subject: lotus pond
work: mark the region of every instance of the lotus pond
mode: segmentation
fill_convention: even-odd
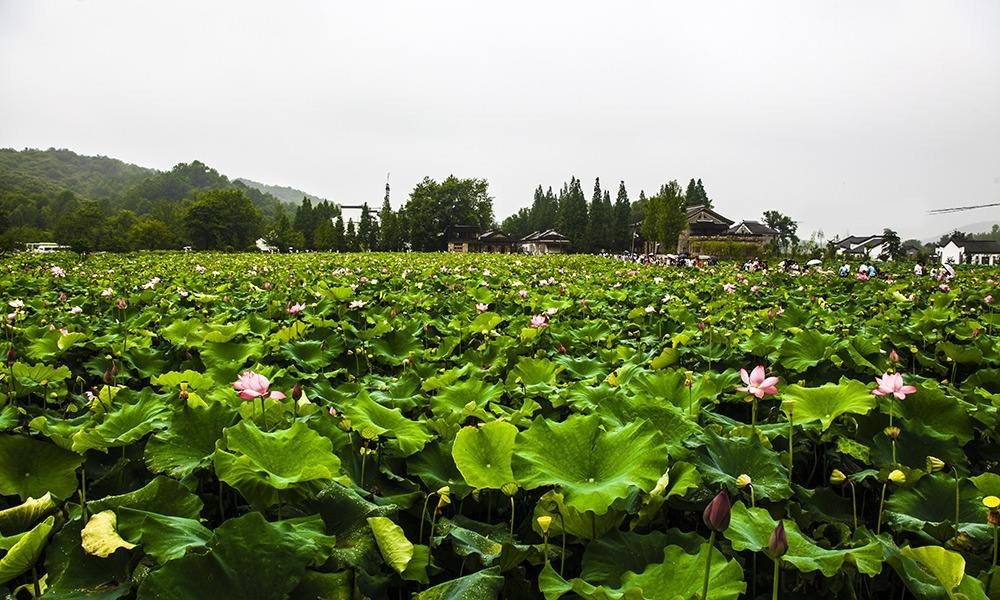
[[[1000,598],[995,547],[999,509],[1000,320],[993,310],[998,270],[962,270],[948,283],[900,274],[868,281],[825,274],[742,273],[733,268],[636,268],[600,258],[373,254],[272,256],[173,254],[0,257],[0,301],[4,303],[0,374],[0,591],[17,598],[261,599],[446,598],[690,599],[707,598]]]

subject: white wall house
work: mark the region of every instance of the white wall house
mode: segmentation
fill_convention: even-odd
[[[943,246],[939,246],[934,250],[943,264],[1000,265],[1000,243],[990,240],[959,240],[951,239]]]
[[[886,248],[886,244],[883,236],[877,235],[872,235],[868,236],[850,236],[838,241],[834,244],[835,250],[837,255],[853,256],[867,260],[879,260],[883,252]]]

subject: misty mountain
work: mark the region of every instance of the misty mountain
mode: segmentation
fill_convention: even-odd
[[[952,228],[937,235],[932,237],[923,238],[921,241],[925,243],[937,243],[943,237],[949,235],[955,231],[959,231],[970,234],[983,233],[990,232],[995,225],[1000,225],[999,221],[980,221],[957,227]]]
[[[249,187],[271,195],[288,204],[296,206],[302,203],[303,198],[308,198],[315,204],[323,201],[325,199],[292,187],[266,184],[258,182],[245,178],[236,178],[234,181],[240,182]]]

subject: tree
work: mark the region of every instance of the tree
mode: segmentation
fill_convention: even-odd
[[[303,234],[304,247],[314,248],[314,232],[319,223],[312,205],[312,200],[308,197],[303,197],[301,204],[296,210],[293,222],[294,228]]]
[[[401,212],[413,250],[438,251],[446,249],[448,240],[457,225],[471,226],[483,231],[495,227],[492,202],[493,198],[489,195],[488,184],[485,179],[461,179],[451,176],[439,183],[427,176],[416,185]]]
[[[777,251],[786,252],[797,245],[799,239],[796,234],[797,228],[797,223],[789,217],[774,210],[770,210],[763,213],[763,219],[766,225],[778,232],[774,243]]]
[[[345,252],[348,248],[345,226],[342,215],[337,215],[334,227],[332,249],[338,252]]]
[[[687,187],[685,194],[685,202],[687,207],[702,205],[708,208],[712,208],[712,201],[707,195],[703,185],[701,179],[691,179]]]
[[[80,252],[91,252],[102,247],[104,234],[106,233],[106,216],[95,201],[87,201],[79,204],[78,208],[69,212],[63,213],[56,223],[55,232],[56,239],[59,243],[69,246],[74,250]]]
[[[372,213],[367,203],[363,203],[358,230],[358,244],[361,251],[372,251],[377,249],[378,241],[378,225],[373,218]]]
[[[323,219],[317,226],[314,232],[313,248],[319,251],[330,251],[337,248],[337,243],[336,232],[333,224],[330,219]]]
[[[628,195],[625,186],[624,181],[620,181],[617,197],[613,208],[612,225],[612,248],[616,251],[622,252],[630,249],[631,245],[631,207]]]
[[[195,201],[189,206],[184,215],[184,223],[193,244],[197,249],[231,249],[242,250],[250,248],[254,241],[260,235],[262,227],[262,218],[260,213],[252,204],[248,196],[241,190],[231,188],[210,190],[197,195]]]
[[[345,249],[349,252],[355,252],[359,251],[359,241],[353,219],[349,219],[346,230],[345,239]]]
[[[400,225],[400,219],[397,213],[393,212],[390,202],[390,189],[387,182],[385,194],[382,205],[379,212],[379,219],[380,220],[378,249],[384,251],[393,252],[402,250],[404,246],[404,235]]]
[[[883,249],[879,256],[880,260],[898,260],[903,257],[903,252],[900,239],[897,233],[888,227],[883,230]]]
[[[569,185],[565,184],[559,196],[557,220],[557,229],[570,240],[572,250],[577,251],[586,250],[586,237],[588,225],[588,217],[587,202],[578,179],[572,176]]]
[[[162,250],[173,249],[177,247],[176,236],[166,223],[157,219],[147,217],[137,220],[127,232],[130,247],[135,250]]]
[[[265,235],[265,239],[268,244],[277,248],[282,252],[288,251],[291,248],[303,248],[305,245],[305,238],[303,233],[294,227],[283,209],[279,207],[277,214],[272,221],[268,231]]]

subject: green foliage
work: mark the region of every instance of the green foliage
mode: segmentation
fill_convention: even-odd
[[[223,190],[210,191],[199,194],[184,214],[184,222],[189,236],[194,246],[199,249],[229,250],[244,250],[250,248],[254,241],[261,233],[262,219],[259,211],[253,207],[248,196],[238,190]]]

